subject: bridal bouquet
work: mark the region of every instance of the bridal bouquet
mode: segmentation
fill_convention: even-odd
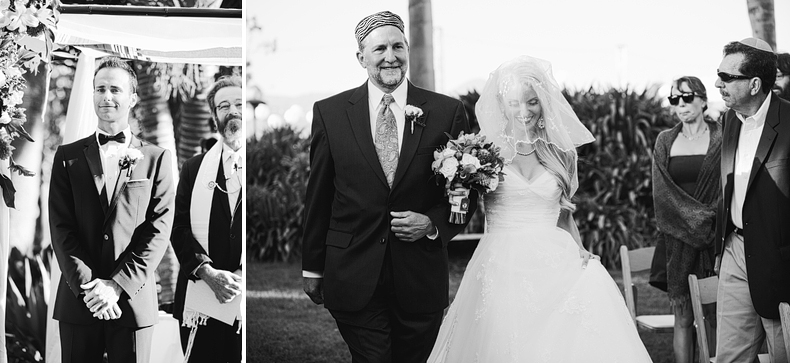
[[[445,179],[445,187],[447,191],[453,190],[458,183],[468,189],[475,189],[481,194],[487,193],[496,189],[503,174],[504,159],[500,155],[500,149],[491,142],[485,143],[485,136],[473,134],[466,134],[462,131],[457,139],[453,140],[451,135],[447,134],[450,139],[445,147],[440,148],[434,152],[435,161],[431,164],[433,171]],[[466,196],[460,196],[448,195],[452,205],[450,223],[462,224],[470,202]]]

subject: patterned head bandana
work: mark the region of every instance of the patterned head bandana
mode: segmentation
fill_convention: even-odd
[[[404,32],[404,24],[402,20],[398,15],[388,11],[383,11],[368,16],[361,20],[357,25],[355,29],[355,35],[358,45],[360,45],[366,36],[375,29],[384,26],[395,26],[402,32]]]

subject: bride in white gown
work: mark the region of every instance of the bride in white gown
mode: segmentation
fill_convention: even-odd
[[[506,161],[504,180],[494,192],[485,195],[487,230],[468,265],[455,298],[446,315],[428,362],[651,362],[650,358],[637,332],[617,286],[597,258],[584,249],[571,214],[574,205],[569,201],[578,186],[575,147],[595,140],[567,103],[554,79],[548,61],[522,56],[504,64],[492,73],[475,108],[483,133],[501,149]]]

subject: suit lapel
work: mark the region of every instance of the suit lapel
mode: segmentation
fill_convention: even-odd
[[[393,184],[393,190],[404,176],[417,150],[422,134],[424,126],[415,125],[412,133],[411,124],[407,119],[404,124],[404,128],[402,144],[399,156],[398,164]],[[420,89],[414,86],[409,81],[407,96],[407,105],[413,105],[422,108],[426,101],[425,93]],[[428,113],[424,110],[424,120],[428,120]]]
[[[370,124],[370,112],[368,104],[368,100],[367,83],[365,83],[353,93],[348,102],[352,104],[347,110],[347,114],[351,125],[352,131],[362,154],[369,164],[371,168],[384,185],[388,185],[385,175],[381,166],[373,140]]]
[[[771,97],[770,103],[762,133],[757,148],[755,155],[755,161],[753,162],[746,191],[747,195],[758,171],[764,163],[772,147],[777,135],[776,129],[779,125],[778,102],[775,102],[774,96],[772,93],[768,95]]]
[[[741,123],[733,110],[727,114],[725,128],[727,130],[724,141],[724,146],[722,149],[722,176],[726,177],[733,174],[734,171],[735,157],[737,150],[739,136],[741,128]]]
[[[116,206],[123,191],[126,187],[127,183],[129,179],[129,173],[127,169],[121,170],[119,167],[118,174],[118,179],[115,185],[112,198],[109,206],[108,211],[105,216],[105,222],[107,221],[107,217],[109,216]],[[135,148],[139,150],[142,146],[142,142],[134,136],[129,147],[131,148]]]
[[[84,152],[97,192],[100,196],[101,205],[104,213],[107,214],[108,206],[108,202],[106,197],[102,195],[102,189],[105,188],[105,181],[98,142],[95,136],[88,138]],[[111,191],[105,191],[109,193]]]

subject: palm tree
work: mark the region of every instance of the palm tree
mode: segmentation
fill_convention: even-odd
[[[410,80],[416,85],[431,90],[435,90],[435,83],[433,59],[433,36],[432,19],[431,0],[409,0],[409,29],[410,35],[409,39],[410,51]]]
[[[753,34],[753,37],[761,39],[767,42],[773,50],[776,50],[776,34],[774,8],[774,0],[747,0],[747,4],[748,12]]]
[[[179,120],[177,128],[178,149],[177,151],[179,168],[183,162],[201,152],[201,141],[211,135],[209,120],[211,116],[206,98],[208,89],[213,81],[213,76],[216,71],[216,67],[197,65],[184,65],[184,74],[191,74],[190,78],[194,81],[194,88],[189,92],[182,92],[178,100],[178,106]]]

